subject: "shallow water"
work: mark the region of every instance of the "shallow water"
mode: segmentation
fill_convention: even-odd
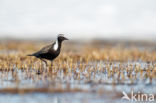
[[[46,103],[52,103],[50,102],[57,103],[92,103],[103,103],[114,102],[119,103],[121,102],[122,94],[123,91],[127,93],[131,93],[132,91],[138,93],[138,92],[150,94],[156,94],[156,78],[152,78],[152,80],[151,81],[148,77],[146,78],[146,70],[150,68],[151,68],[151,72],[156,65],[155,63],[149,63],[138,61],[140,62],[123,62],[125,63],[115,62],[111,63],[107,62],[101,62],[94,62],[87,64],[83,70],[82,70],[78,68],[74,69],[69,69],[65,74],[62,68],[54,74],[56,75],[49,74],[46,70],[41,73],[42,74],[37,74],[35,69],[30,68],[32,69],[22,71],[22,70],[15,67],[15,71],[5,72],[7,71],[0,72],[0,89],[9,88],[49,88],[54,90],[60,88],[64,90],[68,89],[69,88],[74,90],[75,88],[80,90],[81,88],[82,92],[76,91],[78,92],[72,92],[68,91],[61,93],[56,92],[50,93],[39,93],[41,92],[26,93],[21,95],[19,94],[10,94],[8,93],[0,94],[0,103],[4,103],[2,102],[9,103],[29,103],[42,103],[46,101]],[[125,68],[131,68],[131,73],[134,78],[131,79],[127,77],[128,73]],[[123,68],[122,72],[124,76],[124,79],[120,78],[118,78],[119,75],[117,71],[120,71],[121,68]],[[140,71],[142,69],[143,73],[139,72],[136,71],[136,67],[140,67]],[[118,70],[114,72],[113,75],[109,75],[110,70],[112,73],[113,69],[114,69]],[[81,65],[81,66],[86,64],[80,64],[77,66]],[[145,77],[141,78],[142,77],[141,75],[145,76]],[[109,65],[109,70],[108,67],[108,63]]]
[[[109,97],[106,95],[98,95],[94,93],[91,94],[87,93],[32,93],[30,94],[21,94],[23,95],[15,94],[6,94],[0,95],[0,103],[46,103],[44,102],[49,103],[108,103],[113,101],[107,98]],[[117,99],[115,102],[113,99],[114,103],[118,103],[121,101]]]

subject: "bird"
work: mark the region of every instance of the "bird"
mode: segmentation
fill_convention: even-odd
[[[46,60],[52,61],[51,62],[51,64],[53,60],[57,57],[58,57],[61,51],[62,42],[66,40],[70,40],[68,38],[64,37],[64,35],[63,34],[59,34],[57,37],[57,40],[53,43],[44,47],[40,50],[32,54],[26,55],[29,56],[33,56],[37,58],[38,58],[44,62],[45,62],[45,63],[47,67],[47,61]]]

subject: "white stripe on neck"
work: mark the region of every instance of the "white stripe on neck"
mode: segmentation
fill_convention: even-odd
[[[58,47],[58,40],[56,40],[54,46],[54,50],[57,51]]]

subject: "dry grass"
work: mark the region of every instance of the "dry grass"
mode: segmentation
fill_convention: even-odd
[[[104,44],[96,45],[92,43],[80,44],[69,43],[64,45],[60,56],[54,61],[52,66],[45,67],[44,63],[43,63],[38,59],[34,57],[28,57],[25,55],[32,53],[41,49],[46,43],[27,41],[20,42],[22,41],[12,41],[8,42],[4,42],[0,44],[0,70],[1,82],[3,78],[7,78],[11,71],[11,77],[14,83],[16,84],[15,89],[9,89],[5,88],[5,89],[0,91],[1,92],[7,91],[16,92],[19,90],[22,91],[19,87],[20,84],[23,79],[18,75],[19,70],[23,72],[26,79],[31,79],[35,83],[41,80],[43,84],[45,83],[48,89],[44,90],[42,87],[41,91],[48,91],[71,90],[75,89],[71,89],[71,85],[67,78],[74,78],[74,81],[79,81],[77,82],[83,81],[84,84],[90,83],[95,85],[102,84],[107,85],[112,85],[112,86],[125,84],[129,85],[133,85],[137,84],[137,78],[144,80],[145,79],[149,79],[149,83],[152,84],[154,78],[155,82],[156,74],[156,63],[155,65],[156,57],[156,50],[152,48],[145,48],[141,49],[133,45],[127,47],[124,45],[112,45]],[[140,64],[134,64],[127,61],[140,61],[146,63],[146,66],[144,67]],[[106,78],[99,77],[100,79],[95,78],[98,75],[103,75],[99,73],[106,73]],[[31,89],[23,89],[23,92],[26,91],[30,92],[35,90],[40,91],[39,89],[35,89],[29,88]],[[65,79],[65,87],[64,89],[63,84]],[[111,82],[110,80],[111,77]]]

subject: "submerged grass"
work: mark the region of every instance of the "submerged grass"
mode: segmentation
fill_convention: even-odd
[[[114,91],[116,87],[120,86],[121,89],[123,84],[129,87],[132,85],[134,86],[147,85],[156,85],[156,52],[155,45],[150,47],[146,46],[127,45],[126,43],[119,43],[115,44],[103,43],[98,44],[96,43],[85,43],[81,44],[77,43],[69,43],[64,45],[61,54],[57,59],[53,61],[53,65],[51,67],[50,62],[47,68],[45,64],[38,59],[34,57],[28,57],[25,55],[32,53],[42,48],[45,43],[41,43],[37,41],[36,42],[28,41],[12,41],[8,42],[4,42],[0,44],[0,82],[1,80],[0,92],[9,92],[13,93],[24,92],[41,92],[39,91],[46,92],[58,92],[59,90],[65,92],[78,91],[76,92],[89,91],[93,91],[97,92],[102,89],[107,89],[107,85],[112,86]]]

